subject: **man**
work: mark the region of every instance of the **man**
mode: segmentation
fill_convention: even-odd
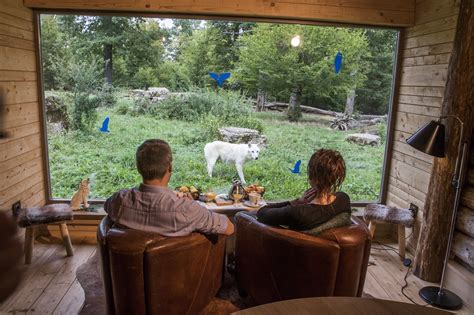
[[[205,233],[212,233],[229,235],[234,232],[234,226],[225,215],[214,213],[200,205],[187,195],[180,197],[172,190],[167,187],[172,173],[172,155],[170,146],[164,140],[154,139],[149,139],[139,146],[136,153],[136,161],[138,172],[142,175],[143,183],[137,188],[121,190],[108,198],[104,206],[105,210],[114,222],[133,229],[157,233],[164,236],[173,237],[187,235],[195,231]]]

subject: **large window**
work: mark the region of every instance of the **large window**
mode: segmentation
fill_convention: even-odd
[[[342,189],[351,196],[352,201],[378,200],[381,191],[388,120],[398,31],[394,30],[238,21],[40,14],[40,36],[46,117],[51,193],[53,198],[70,198],[82,179],[91,178],[91,198],[103,199],[120,189],[136,186],[141,181],[135,167],[135,150],[145,139],[160,138],[169,142],[173,150],[174,171],[170,186],[190,185],[220,193],[226,193],[237,173],[235,166],[218,161],[213,170],[213,177],[209,177],[204,151],[205,144],[218,140],[259,143],[259,160],[249,160],[242,168],[247,183],[258,183],[266,187],[266,200],[278,200],[296,197],[307,188],[306,166],[312,153],[319,148],[335,149],[341,152],[346,162],[347,176]],[[255,131],[243,137],[228,127],[247,128]]]

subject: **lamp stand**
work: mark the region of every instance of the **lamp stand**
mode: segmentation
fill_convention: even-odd
[[[463,304],[461,298],[454,293],[444,288],[443,288],[445,280],[445,274],[449,259],[457,215],[457,211],[461,194],[462,187],[462,183],[464,176],[465,162],[467,158],[467,143],[464,143],[462,149],[462,154],[457,156],[456,164],[456,171],[453,180],[453,185],[456,190],[455,198],[453,206],[453,210],[447,248],[440,285],[439,287],[429,286],[422,288],[419,292],[419,296],[428,303],[437,307],[450,310],[456,310],[461,308]],[[457,168],[459,164],[461,168],[457,169]]]

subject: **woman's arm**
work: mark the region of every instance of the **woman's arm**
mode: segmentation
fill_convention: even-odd
[[[257,219],[261,222],[267,224],[276,226],[277,225],[293,225],[294,221],[291,211],[292,206],[287,206],[279,207],[275,208],[270,205],[268,205],[261,208],[257,211]]]
[[[313,188],[309,188],[304,192],[302,197],[295,199],[291,201],[290,202],[291,205],[298,205],[307,204],[311,202],[316,196],[316,190]]]

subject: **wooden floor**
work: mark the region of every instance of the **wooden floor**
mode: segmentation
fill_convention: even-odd
[[[90,257],[96,250],[95,244],[74,244],[75,252],[74,257],[65,257],[65,250],[56,240],[50,243],[46,242],[36,243],[34,251],[33,262],[30,266],[25,266],[23,283],[19,287],[0,307],[0,312],[15,314],[33,313],[42,314],[77,314],[81,309],[84,298],[84,293],[77,280],[75,274],[76,269]],[[386,250],[377,250],[373,249],[366,279],[364,292],[376,298],[412,303],[402,295],[401,290],[407,269],[401,262],[395,252]],[[408,286],[404,292],[417,303],[424,305],[423,301],[418,296],[418,290],[429,283],[421,280],[410,274],[407,278]],[[474,314],[474,311],[465,307],[455,314]],[[382,247],[374,243],[373,248]]]
[[[74,256],[70,257],[66,257],[66,250],[61,244],[58,239],[48,239],[39,239],[35,244],[33,254],[32,264],[24,267],[23,281],[14,293],[5,301],[0,306],[0,313],[21,314],[31,313],[40,314],[77,314],[80,310],[84,301],[84,292],[81,287],[76,278],[76,269],[95,253],[96,246],[84,240],[77,241],[73,244],[74,250]]]

